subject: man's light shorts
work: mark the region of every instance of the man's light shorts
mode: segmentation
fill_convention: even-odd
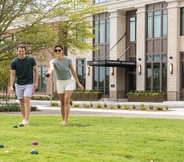
[[[66,92],[65,91],[69,90],[73,90],[74,88],[74,81],[72,79],[69,79],[65,80],[57,80],[56,82],[57,88],[57,92],[58,94],[62,94]]]
[[[25,97],[23,96],[30,97],[31,97],[33,92],[33,84],[21,85],[15,84],[15,88],[16,94],[18,98],[18,99],[22,99]]]

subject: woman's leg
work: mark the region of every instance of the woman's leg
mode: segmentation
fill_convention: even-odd
[[[60,123],[63,123],[65,114],[64,107],[64,100],[65,94],[64,93],[62,94],[58,94],[58,96],[60,100],[60,109],[62,118],[62,122]]]
[[[67,90],[66,92],[65,90],[64,103],[64,111],[65,113],[63,123],[64,125],[68,124],[68,118],[70,111],[70,99],[72,94],[72,90]]]

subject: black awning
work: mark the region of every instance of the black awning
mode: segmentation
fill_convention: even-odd
[[[95,61],[87,61],[87,64],[90,66],[99,66],[112,67],[116,67],[131,68],[135,68],[136,66],[136,62],[124,61],[110,60],[97,60]]]

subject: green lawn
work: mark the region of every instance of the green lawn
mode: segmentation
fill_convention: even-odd
[[[5,115],[0,114],[0,119],[1,127],[0,134],[0,143],[4,143],[4,148],[0,148],[0,162],[77,162],[184,162],[184,120],[166,119],[152,119],[132,118],[110,117],[77,117],[71,116],[69,119],[69,126],[63,126],[59,124],[61,117],[57,116],[30,116],[30,124],[23,127],[13,128],[13,124],[18,124],[22,120],[21,116]],[[39,143],[35,148],[40,152],[36,155],[29,153],[34,148],[31,144],[35,139]]]

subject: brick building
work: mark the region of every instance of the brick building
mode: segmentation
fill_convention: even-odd
[[[132,90],[137,90],[144,91],[148,90],[155,91],[163,91],[167,92],[167,100],[171,101],[184,99],[184,0],[140,0],[121,0],[117,1],[113,0],[109,1],[105,0],[94,0],[93,3],[102,6],[108,6],[108,9],[102,13],[98,13],[95,17],[91,18],[94,27],[98,28],[93,32],[96,36],[95,40],[91,40],[91,45],[99,47],[99,50],[81,55],[79,54],[75,56],[71,55],[68,51],[67,55],[72,58],[74,66],[81,83],[85,86],[86,89],[94,89],[102,91],[104,97],[112,99],[121,98],[126,98],[126,93]],[[44,74],[48,65],[51,55],[48,54],[48,60],[45,61],[38,64],[39,74],[39,87],[36,94],[40,94],[47,95],[56,89],[55,83],[51,83],[50,78],[45,78]]]

